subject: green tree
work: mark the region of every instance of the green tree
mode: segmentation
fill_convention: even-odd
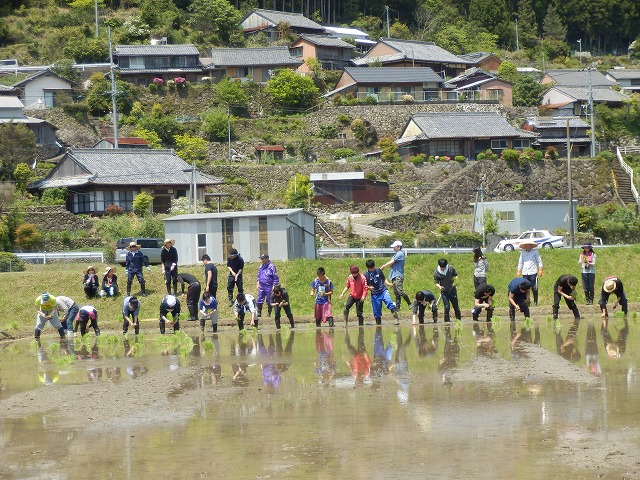
[[[371,38],[379,38],[387,35],[385,31],[384,31],[381,18],[376,16],[361,16],[355,20],[350,25],[361,30],[368,32]]]
[[[499,213],[490,209],[485,210],[483,217],[484,223],[484,227],[485,233],[490,234],[497,234],[499,226]]]
[[[153,201],[154,197],[150,194],[145,192],[141,192],[134,197],[132,206],[135,213],[140,217],[144,217],[150,214]]]
[[[41,245],[43,240],[43,236],[37,229],[35,225],[28,223],[24,223],[16,228],[16,244],[23,250],[37,250]]]
[[[105,79],[101,79],[93,84],[89,89],[86,100],[92,114],[98,116],[103,115],[111,111],[112,107],[111,93],[111,82]],[[118,113],[123,114],[128,114],[131,110],[134,100],[134,96],[132,91],[132,87],[130,83],[116,80],[117,102]]]
[[[391,38],[404,39],[412,39],[412,34],[408,26],[402,22],[396,21],[390,27],[390,34]]]
[[[57,61],[51,66],[51,70],[58,75],[72,81],[77,82],[79,78],[79,74],[77,70],[73,68],[74,60],[72,59],[62,59]]]
[[[225,77],[215,85],[214,91],[216,102],[230,108],[232,113],[236,115],[246,113],[249,102],[249,96],[240,81],[235,80]]]
[[[149,142],[149,148],[154,149],[163,149],[162,141],[159,135],[155,131],[142,128],[138,127],[132,131],[132,134]]]
[[[19,192],[24,192],[26,188],[28,182],[32,175],[32,171],[26,163],[19,163],[15,168],[13,174],[13,178],[15,182],[16,188]]]
[[[284,69],[279,72],[268,81],[265,87],[265,92],[273,101],[276,106],[285,112],[294,112],[308,109],[315,105],[319,98],[320,92],[311,78],[302,76],[288,69]]]
[[[510,45],[514,40],[515,23],[512,27],[506,0],[471,0],[469,4],[469,21],[475,24],[479,27],[498,36],[499,40],[502,45]]]
[[[563,42],[566,40],[567,28],[562,19],[556,10],[552,2],[548,7],[546,15],[543,21],[543,37],[546,39],[554,39]]]
[[[212,141],[223,142],[227,141],[229,137],[229,132],[232,139],[235,138],[235,119],[233,116],[229,116],[225,110],[221,109],[212,109],[204,114],[202,118],[202,125],[201,127],[207,138]]]
[[[239,45],[243,43],[243,36],[238,24],[242,21],[242,14],[226,0],[194,0],[189,7],[189,12],[188,23],[191,28],[201,33],[205,43],[215,45]]]
[[[401,160],[400,155],[396,152],[398,151],[398,147],[393,138],[388,137],[384,137],[379,140],[378,145],[382,151],[380,159],[384,162],[400,162]]]
[[[517,79],[519,75],[517,68],[515,64],[509,61],[503,61],[500,65],[497,72],[498,77],[502,79],[511,83],[514,83]]]
[[[37,149],[35,134],[27,127],[23,124],[13,123],[0,124],[0,180],[11,180],[16,166],[26,160],[31,163],[35,157]]]
[[[520,48],[534,48],[538,43],[538,27],[534,10],[532,4],[532,0],[518,0],[518,7],[517,15],[518,21],[518,35]]]
[[[208,149],[209,150],[207,142],[202,138],[189,135],[176,135],[174,138],[176,146],[176,154],[186,162],[190,164],[194,163],[198,166],[202,166],[206,162]]]
[[[183,128],[181,124],[176,121],[173,117],[167,115],[155,116],[150,115],[144,117],[138,121],[138,129],[147,130],[155,132],[165,145],[173,145],[175,136],[183,133]]]
[[[540,106],[546,87],[527,75],[520,74],[516,78],[515,82],[513,84],[513,106]]]
[[[172,0],[142,0],[140,3],[140,19],[152,29],[167,33],[173,28],[179,26],[181,13]]]
[[[40,203],[43,205],[65,205],[68,195],[68,191],[66,187],[62,187],[58,188],[51,188],[44,190],[40,199]]]
[[[285,193],[285,201],[288,208],[303,208],[309,201],[313,194],[312,187],[309,176],[300,174],[295,174],[289,181],[288,187]]]

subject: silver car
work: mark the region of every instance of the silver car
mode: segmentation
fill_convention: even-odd
[[[136,241],[137,244],[140,245],[140,251],[144,254],[147,259],[149,264],[160,264],[161,262],[160,258],[163,245],[163,238],[140,238],[129,237],[125,238],[121,238],[117,240],[115,254],[115,261],[124,267],[126,264],[126,255],[128,251],[127,248],[132,241]]]

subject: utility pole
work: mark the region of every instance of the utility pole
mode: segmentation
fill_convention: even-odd
[[[516,43],[516,51],[520,50],[519,49],[519,44],[518,25],[518,19],[516,16],[515,21],[515,25]]]
[[[117,93],[114,69],[113,54],[112,42],[111,35],[111,28],[108,26],[108,30],[110,69],[111,91],[110,93],[112,98],[112,118],[113,126],[114,144],[114,148],[119,148],[118,135],[118,124],[117,101]]]
[[[227,112],[227,118],[228,138],[228,162],[231,163],[231,139],[230,118],[230,108],[228,105]]]
[[[386,18],[387,34],[387,38],[390,38],[390,33],[389,14],[389,7],[387,6],[385,6]]]
[[[589,98],[589,105],[590,121],[591,141],[591,145],[590,154],[591,158],[595,158],[596,154],[595,141],[595,128],[594,123],[593,100],[592,75],[591,76],[592,64],[588,70],[588,76]]]
[[[574,249],[574,239],[575,235],[574,228],[573,202],[572,187],[571,157],[571,153],[570,130],[569,123],[570,121],[568,117],[566,120],[567,152],[567,161],[568,169],[567,173],[568,177],[568,189],[569,211],[569,227],[570,247]]]
[[[578,39],[577,42],[579,45],[579,52],[580,62],[582,66],[582,46],[581,39]]]
[[[95,37],[98,38],[99,34],[98,15],[98,0],[95,0]]]

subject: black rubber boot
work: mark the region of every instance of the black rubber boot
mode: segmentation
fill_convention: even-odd
[[[205,325],[205,319],[200,319],[200,323],[201,331],[204,331]]]
[[[438,317],[437,312],[432,312],[433,319],[433,323],[437,323],[438,319]]]
[[[559,307],[559,306],[554,305],[553,308],[553,319],[556,320],[558,319]]]
[[[34,338],[37,340],[39,340],[41,332],[42,331],[36,328],[34,334]]]
[[[318,328],[322,327],[321,326],[321,321],[320,319],[316,319],[315,321],[317,329]]]
[[[165,334],[165,330],[166,330],[165,326],[165,322],[162,320],[160,320],[159,323],[160,332],[161,334]]]
[[[258,324],[259,322],[257,318],[254,321],[254,328],[258,329]]]
[[[334,326],[334,318],[332,317],[328,317],[328,319],[329,327],[333,328]]]
[[[58,332],[60,336],[60,338],[65,338],[65,331],[64,327],[60,327],[62,328],[58,329]]]
[[[364,320],[363,316],[358,316],[358,324],[359,326],[363,326],[364,324]]]
[[[263,305],[262,303],[257,305],[257,316],[259,319],[262,315],[262,311]]]
[[[392,314],[394,318],[395,322],[395,325],[399,325],[400,323],[398,312],[399,309],[396,307],[397,308],[393,310]]]
[[[218,327],[217,323],[213,323],[212,326],[212,331],[213,333],[217,333],[217,327]]]
[[[348,325],[348,320],[349,316],[347,312],[345,315],[344,313],[344,317],[345,325]]]
[[[96,336],[100,336],[100,332],[101,334],[99,327],[95,327],[94,330]]]
[[[574,304],[573,308],[571,309],[574,315],[574,317],[575,319],[579,319],[580,317],[579,311],[577,305]]]
[[[533,290],[532,293],[533,293],[534,301],[534,306],[537,306],[538,304],[538,292],[537,290]]]
[[[444,315],[444,322],[450,322],[450,314],[447,312],[445,312]]]
[[[271,316],[273,308],[270,303],[269,305],[268,303],[268,311],[267,313],[269,317]]]
[[[408,306],[411,307],[412,305],[412,303],[410,298],[405,292],[405,295],[403,297],[405,300]]]
[[[129,282],[128,281],[127,286],[126,295],[129,296],[130,296],[131,288],[131,283]]]
[[[382,320],[381,317],[375,317],[375,321],[376,325],[380,325],[382,324]]]
[[[275,325],[278,330],[281,328],[280,319],[281,318],[276,318],[275,321]]]
[[[290,327],[293,328],[295,328],[295,324],[294,319],[291,315],[291,317],[288,317],[290,323]]]
[[[141,284],[141,288],[142,296],[145,297],[146,297],[146,286],[145,282],[142,282]]]
[[[166,283],[167,293],[169,295],[171,295],[171,285],[168,283]]]

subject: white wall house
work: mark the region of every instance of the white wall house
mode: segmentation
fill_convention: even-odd
[[[569,229],[569,200],[516,200],[512,201],[499,201],[478,203],[475,212],[474,227],[479,233],[482,229],[483,212],[490,210],[499,214],[498,229],[499,233],[519,234],[524,231],[534,229],[544,229],[552,231],[559,228]],[[577,200],[573,200],[573,221],[575,229],[577,222]]]
[[[226,263],[228,253],[231,248],[236,248],[245,261],[258,261],[258,257],[263,253],[268,253],[271,260],[286,260],[298,258],[316,259],[315,216],[298,207],[294,209],[265,210],[234,212],[194,214],[179,215],[165,219],[165,236],[176,240],[175,246],[178,251],[180,265],[190,265],[198,263],[204,254],[208,254],[214,263]]]

